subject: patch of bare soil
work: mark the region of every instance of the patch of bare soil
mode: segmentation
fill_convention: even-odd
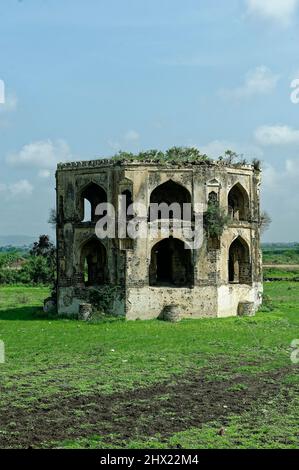
[[[140,388],[129,392],[117,393],[108,396],[99,394],[68,397],[57,395],[34,402],[29,409],[8,406],[0,408],[0,448],[17,448],[40,447],[51,443],[96,435],[102,437],[105,442],[125,446],[125,440],[144,437],[146,439],[159,434],[163,440],[175,433],[194,427],[200,427],[205,423],[216,420],[226,424],[228,415],[237,414],[256,408],[257,403],[261,404],[277,395],[281,390],[281,382],[290,369],[286,368],[266,374],[248,375],[234,375],[229,379],[214,381],[207,375],[208,371],[203,369],[191,371],[181,376],[174,376],[168,381],[145,388]]]

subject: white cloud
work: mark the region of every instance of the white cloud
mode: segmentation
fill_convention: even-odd
[[[24,179],[10,185],[9,186],[9,192],[13,195],[11,196],[26,195],[30,195],[33,191],[33,187],[30,182],[27,181],[29,180]]]
[[[286,162],[286,171],[289,176],[294,178],[298,178],[299,174],[299,160],[298,158],[296,159],[287,159]]]
[[[67,161],[72,159],[72,155],[68,144],[63,140],[58,140],[54,142],[50,140],[46,140],[44,141],[37,141],[23,146],[21,150],[17,153],[8,155],[7,162],[13,165],[20,166],[35,167],[47,170],[56,168],[57,163]]]
[[[134,130],[129,130],[125,135],[124,137],[126,141],[131,142],[137,142],[139,140],[140,136],[138,132]]]
[[[294,129],[288,126],[276,125],[278,126],[262,126],[255,130],[255,138],[258,143],[265,146],[270,145],[282,145],[299,144],[299,130]]]
[[[38,176],[42,178],[46,178],[45,179],[50,177],[51,175],[51,171],[46,169],[43,169],[38,172]]]
[[[121,149],[126,150],[127,150],[128,145],[130,147],[134,147],[136,150],[136,145],[139,144],[140,136],[140,134],[135,130],[128,130],[122,137],[116,140],[108,140],[108,144],[111,149],[115,152],[119,152]]]
[[[3,105],[5,102],[5,85],[3,80],[1,78],[0,81],[0,105]]]
[[[278,171],[272,166],[268,164],[264,164],[263,167],[262,182],[263,180],[263,188],[268,189],[276,189],[279,185],[279,179],[280,175]]]
[[[246,74],[244,82],[241,86],[231,90],[224,90],[220,91],[220,95],[225,98],[232,99],[237,99],[249,98],[255,95],[261,95],[268,94],[272,93],[275,89],[280,76],[274,74],[268,67],[262,65],[250,71]]]
[[[11,112],[15,111],[17,107],[18,101],[17,97],[15,93],[9,93],[5,95],[5,99],[3,104],[2,105],[0,101],[0,113],[4,113]]]
[[[289,25],[295,13],[298,6],[299,2],[298,0],[247,0],[248,13],[253,15],[259,17],[267,19],[274,20],[284,26]]]
[[[8,198],[13,197],[31,195],[34,189],[32,185],[28,180],[24,179],[21,180],[14,183],[6,184],[0,184],[0,192],[5,193]]]
[[[275,190],[280,192],[289,191],[293,188],[297,194],[298,190],[299,162],[299,158],[295,158],[291,159],[287,159],[284,164],[284,169],[278,169],[273,166],[269,164],[265,164],[263,170],[262,178],[263,182],[263,187],[267,190]],[[298,199],[296,197],[296,202]]]
[[[263,154],[262,150],[255,146],[248,144],[241,143],[228,141],[214,140],[216,141],[212,141],[204,146],[200,146],[200,151],[211,157],[216,159],[220,156],[223,156],[226,150],[230,150],[234,151],[239,154],[251,159],[256,158],[262,158]]]
[[[282,240],[287,241],[298,239],[298,210],[299,188],[298,184],[299,166],[299,158],[291,158],[287,160],[280,162],[279,166],[268,164],[263,164],[262,181],[262,199],[264,206],[267,210],[272,218],[272,222],[269,233],[267,231],[267,240],[276,241]]]

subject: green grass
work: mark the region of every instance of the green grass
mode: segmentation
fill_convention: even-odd
[[[273,279],[294,280],[299,280],[299,269],[283,269],[272,267],[274,268],[264,268],[263,273],[264,278],[265,280],[269,279]]]
[[[183,426],[181,431],[163,435],[132,434],[124,441],[117,433],[97,435],[86,417],[86,408],[74,409],[74,440],[60,437],[37,444],[38,446],[87,447],[163,447],[180,445],[191,448],[228,447],[294,447],[299,435],[294,421],[298,419],[298,402],[295,392],[298,388],[299,367],[291,365],[290,357],[292,340],[299,337],[299,284],[294,282],[275,282],[265,284],[266,293],[272,300],[274,311],[260,312],[253,318],[241,318],[185,320],[177,324],[171,324],[158,321],[146,321],[126,322],[119,320],[108,320],[96,323],[87,323],[64,319],[48,319],[41,309],[42,301],[48,294],[47,288],[11,287],[0,287],[0,338],[5,342],[6,362],[0,365],[1,380],[0,387],[0,435],[7,436],[14,442],[15,436],[9,426],[1,423],[1,412],[10,409],[19,409],[29,413],[73,397],[89,397],[92,404],[97,395],[110,395],[116,406],[124,400],[130,404],[130,393],[141,387],[151,389],[164,382],[179,383],[185,379],[186,370],[196,375],[198,371],[205,370],[205,380],[222,387],[231,377],[241,378],[227,385],[227,394],[246,394],[249,386],[242,379],[259,381],[260,374],[267,374],[286,369],[285,375],[281,382],[278,395],[272,400],[260,401],[260,395],[256,396],[254,407],[238,413],[228,411],[223,436],[216,434],[223,424],[222,419],[204,423],[200,426]],[[126,426],[126,414],[116,416]],[[142,418],[145,422],[151,418],[145,410]],[[286,389],[290,394],[288,401],[283,397]],[[167,402],[168,396],[162,393],[160,399]],[[119,397],[119,393],[128,393],[125,397]],[[77,430],[82,426],[82,438]],[[63,420],[63,408],[60,412]]]
[[[291,248],[289,247],[287,248],[275,249],[263,248],[263,260],[264,264],[292,264],[294,265],[299,264],[299,246]]]

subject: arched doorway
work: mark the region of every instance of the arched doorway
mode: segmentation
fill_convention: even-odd
[[[153,247],[151,252],[150,275],[150,285],[155,286],[187,287],[191,286],[193,279],[193,270],[191,258],[191,250],[185,249],[185,245],[180,239],[168,238],[159,242]]]
[[[229,251],[228,271],[229,277],[229,282],[235,284],[251,284],[251,266],[250,262],[249,249],[247,243],[239,236],[231,245]]]
[[[249,200],[248,195],[245,189],[238,183],[231,189],[228,195],[228,209],[230,217],[235,220],[243,221],[247,221],[249,218]]]
[[[81,272],[83,273],[84,278],[84,282],[86,286],[91,286],[102,285],[106,283],[107,279],[107,258],[106,249],[102,243],[94,238],[84,244],[81,250],[80,265]]]

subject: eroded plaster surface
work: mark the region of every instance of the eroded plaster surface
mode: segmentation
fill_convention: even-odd
[[[256,310],[261,303],[262,289],[262,265],[260,247],[260,172],[249,165],[232,167],[216,164],[187,164],[182,168],[172,164],[163,164],[135,162],[115,162],[108,160],[96,160],[89,162],[77,162],[58,165],[56,176],[57,184],[58,301],[58,313],[63,314],[77,314],[81,302],[92,302],[110,314],[124,316],[128,319],[144,319],[157,318],[165,306],[174,304],[180,306],[182,317],[223,317],[237,315],[239,303],[252,302]],[[209,201],[215,201],[229,216],[229,221],[219,240],[210,240],[208,233],[204,232],[202,247],[192,250],[186,257],[181,253],[179,243],[170,242],[169,254],[163,254],[163,234],[159,233],[154,236],[135,240],[114,238],[102,240],[97,244],[95,229],[98,218],[93,213],[90,220],[86,222],[84,195],[90,199],[92,209],[104,197],[118,209],[118,195],[127,192],[134,203],[141,203],[148,209],[153,191],[170,181],[187,191],[194,208],[197,203],[206,211]],[[161,265],[169,263],[172,255],[171,274],[168,279],[166,270]],[[181,242],[191,241],[181,236]],[[144,222],[149,223],[145,213]],[[186,264],[187,256],[191,260]]]

